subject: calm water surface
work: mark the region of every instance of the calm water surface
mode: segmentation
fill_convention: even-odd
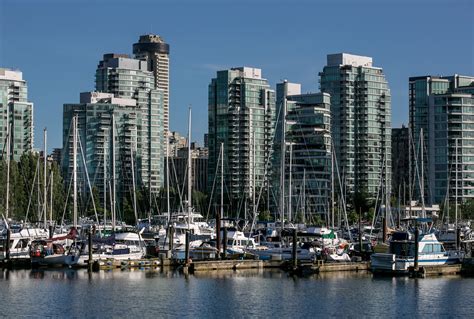
[[[420,279],[398,278],[374,278],[369,274],[342,273],[306,278],[294,278],[281,271],[232,271],[185,276],[175,271],[103,271],[89,275],[85,270],[19,270],[0,272],[0,316],[11,318],[28,316],[35,317],[154,317],[230,318],[253,317],[269,318],[348,317],[354,318],[367,317],[455,317],[474,318],[474,278],[446,277]]]

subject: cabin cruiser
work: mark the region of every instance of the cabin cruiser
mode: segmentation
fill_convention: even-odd
[[[371,265],[373,273],[383,273],[383,272],[396,274],[399,273],[408,273],[409,268],[414,266],[416,245],[414,235],[409,232],[403,232],[394,232],[391,239],[388,253],[374,253],[371,257]],[[440,243],[433,232],[428,234],[423,234],[419,236],[418,253],[418,266],[429,266],[460,263],[464,256],[462,252],[458,251],[446,251],[442,243]]]
[[[24,228],[10,234],[10,258],[30,258],[29,249],[32,241],[36,239],[45,239],[49,237],[49,232],[43,229],[39,228]],[[6,247],[4,247],[6,235],[3,235],[0,241],[0,260],[3,260],[6,256]]]

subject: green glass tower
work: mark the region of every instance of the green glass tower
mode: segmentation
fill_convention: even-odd
[[[331,94],[332,132],[333,140],[339,172],[346,194],[350,195],[356,191],[365,192],[371,197],[375,198],[381,188],[386,189],[390,195],[391,175],[391,96],[387,81],[382,69],[373,66],[372,58],[344,53],[327,55],[327,64],[320,74],[320,91]]]
[[[163,90],[155,88],[155,80],[152,72],[147,70],[147,61],[138,60],[129,58],[127,55],[105,54],[103,59],[99,64],[96,73],[96,91],[114,94],[114,97],[132,99],[136,101],[136,105],[141,114],[139,123],[137,123],[137,149],[140,151],[138,163],[140,169],[138,173],[141,178],[141,182],[143,186],[150,189],[152,193],[156,194],[163,185],[164,177],[163,171],[165,150],[164,143],[164,127]]]
[[[33,103],[28,102],[28,90],[26,81],[22,78],[22,72],[1,68],[0,69],[0,148],[6,151],[5,144],[8,130],[10,125],[11,132],[10,137],[10,158],[18,161],[23,153],[31,151],[34,144]]]
[[[415,149],[412,165],[411,179],[414,184],[414,199],[420,199],[421,183],[421,131],[423,128],[423,186],[425,203],[434,204],[441,204],[448,199],[453,204],[457,198],[459,203],[469,198],[474,198],[474,135],[474,77],[455,74],[451,76],[428,76],[410,77],[409,84],[410,126],[413,137],[412,145]]]
[[[286,140],[290,144],[287,148],[291,153],[291,170],[287,169],[288,174],[291,174],[291,201],[287,201],[293,206],[287,212],[292,215],[289,220],[306,221],[310,222],[315,215],[323,215],[323,219],[327,216],[326,213],[330,211],[331,191],[331,124],[330,95],[326,93],[314,93],[288,96],[288,100],[294,103],[293,107],[288,110]]]
[[[98,190],[102,199],[109,186],[104,184],[115,180],[117,187],[117,203],[130,192],[134,176],[136,189],[143,189],[151,196],[158,193],[164,182],[164,155],[163,90],[155,88],[153,73],[147,70],[146,61],[131,59],[126,55],[106,54],[98,66],[96,73],[96,92],[81,93],[81,100],[79,104],[65,104],[63,119],[63,158],[62,165],[65,176],[69,179],[72,171],[72,136],[71,125],[73,116],[78,115],[78,133],[85,159],[86,167],[80,161],[78,163],[84,194],[88,193],[85,175],[86,168],[91,182]],[[112,173],[113,158],[115,158],[115,177]],[[116,156],[111,156],[114,149]]]
[[[214,193],[219,194],[220,190],[220,173],[216,174],[222,142],[224,146],[224,190],[226,203],[230,203],[233,214],[243,212],[247,206],[249,212],[254,201],[258,199],[262,189],[267,189],[273,138],[275,115],[275,92],[270,87],[267,80],[261,77],[261,69],[245,67],[241,67],[217,72],[217,77],[212,80],[209,86],[208,124],[209,168],[208,188],[210,192],[216,178]]]

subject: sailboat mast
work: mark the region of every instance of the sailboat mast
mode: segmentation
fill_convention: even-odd
[[[303,223],[307,222],[306,221],[306,196],[305,192],[306,182],[306,170],[304,167],[303,174],[303,198],[302,215],[303,215],[302,218]]]
[[[420,189],[421,194],[422,210],[422,217],[425,218],[425,210],[424,191],[424,145],[423,128],[421,128],[420,133],[420,142],[421,162],[421,180],[420,185],[421,191]]]
[[[47,128],[44,128],[44,144],[43,157],[44,167],[43,184],[44,182],[43,189],[43,210],[44,214],[43,218],[44,222],[44,227],[46,227],[47,221]]]
[[[225,143],[221,142],[221,184],[220,204],[220,218],[222,219],[224,215],[224,198],[223,188],[224,186],[223,179],[224,173],[223,175],[224,169],[224,163],[223,165],[224,159],[224,144]]]
[[[169,160],[169,156],[170,156],[169,152],[170,136],[169,131],[167,131],[166,134],[166,168],[167,173],[166,175],[167,195],[167,221],[169,225],[171,217],[170,206],[170,188],[169,177],[170,173]]]
[[[50,217],[49,215],[50,226],[54,225],[53,224],[53,188],[53,180],[54,182],[53,174],[53,170],[51,170],[50,175]]]
[[[458,138],[456,138],[455,141],[455,165],[456,169],[455,174],[455,221],[455,227],[456,233],[457,235],[458,228]],[[456,247],[457,249],[459,244],[458,241],[457,236],[456,237]]]
[[[192,164],[191,143],[191,136],[192,138],[191,129],[191,118],[192,114],[191,107],[189,107],[189,111],[188,132],[188,186],[188,190],[187,188],[188,194],[188,205],[187,209],[188,213],[188,230],[190,227],[191,218],[192,204]]]
[[[252,217],[255,221],[257,211],[256,208],[256,157],[256,146],[255,141],[256,143],[256,137],[255,130],[253,131],[252,148],[252,158],[253,156],[252,165],[252,199],[253,217]]]
[[[112,230],[115,231],[116,223],[116,168],[115,147],[115,115],[116,114],[112,113],[112,210]]]
[[[104,134],[104,138],[103,157],[103,215],[104,213],[103,217],[104,231],[105,229],[106,224],[107,206],[107,160],[106,162],[107,154],[107,144],[106,142],[107,138],[106,134]]]
[[[288,203],[288,221],[292,222],[292,163],[293,143],[290,143],[290,147],[289,162],[290,160],[289,167],[289,188],[288,192],[289,196]]]
[[[10,194],[9,196],[10,182],[10,152],[11,154],[10,147],[11,149],[10,142],[11,138],[10,134],[11,128],[8,120],[7,131],[6,150],[6,154],[7,174],[7,180],[6,195],[5,214],[7,221],[9,217],[9,200]]]
[[[412,196],[412,162],[411,164],[412,156],[412,152],[411,154],[412,148],[412,134],[410,126],[408,129],[409,148],[408,146],[409,154],[409,178],[408,182],[409,192],[409,215],[411,219],[412,214],[411,210]]]
[[[280,175],[280,217],[282,225],[282,229],[284,224],[285,210],[285,157],[286,147],[285,143],[286,139],[286,107],[287,109],[286,100],[286,86],[285,88],[285,93],[283,97],[282,108],[281,116],[282,122],[282,127],[281,142]]]
[[[138,217],[137,208],[136,195],[135,178],[135,174],[134,155],[133,153],[135,145],[131,145],[131,149],[130,153],[131,159],[131,167],[132,177],[133,197],[133,206],[136,223],[138,226]],[[135,131],[135,133],[135,138],[137,135]]]
[[[77,115],[74,115],[73,120],[73,226],[77,228],[77,221],[78,217],[77,210]]]
[[[335,187],[334,168],[334,153],[332,145],[332,139],[331,142],[331,195],[332,199],[331,210],[331,223],[332,229],[334,229],[335,219]]]

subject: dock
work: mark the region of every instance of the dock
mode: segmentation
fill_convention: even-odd
[[[119,268],[123,269],[130,268],[156,268],[162,266],[162,261],[158,258],[154,258],[150,259],[145,259],[123,260],[105,259],[95,260],[93,265],[93,269],[98,270],[107,270]]]
[[[219,261],[196,261],[191,263],[189,267],[192,272],[206,271],[215,270],[223,270],[254,269],[263,269],[264,264],[262,260],[223,260]]]

